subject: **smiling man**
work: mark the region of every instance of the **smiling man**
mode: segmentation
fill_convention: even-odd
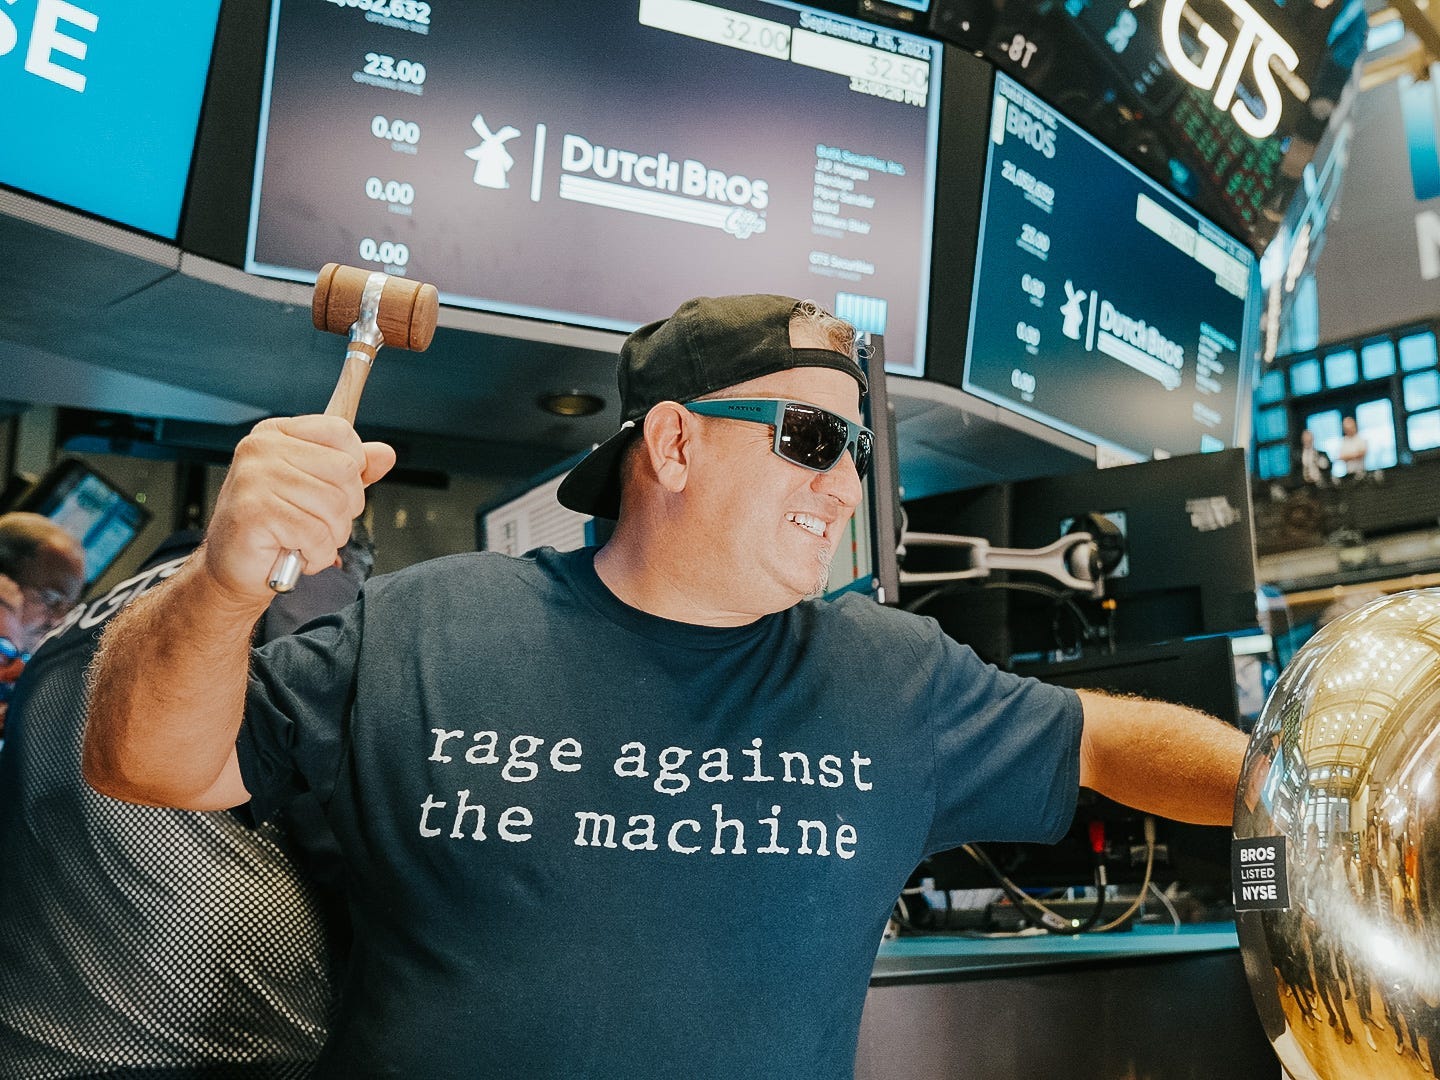
[[[333,1076],[724,1078],[849,1078],[874,951],[900,887],[923,856],[975,840],[1055,840],[1070,823],[1080,783],[1148,811],[1197,822],[1228,822],[1245,738],[1217,721],[1178,707],[1068,691],[994,670],[927,620],[851,596],[813,600],[860,492],[873,438],[859,423],[866,384],[849,327],[812,305],[776,295],[696,299],[629,336],[619,356],[622,428],[574,469],[558,492],[566,507],[618,521],[601,550],[451,556],[370,581],[355,607],[249,655],[249,628],[270,599],[265,577],[280,549],[300,549],[311,572],[330,564],[370,484],[393,465],[394,452],[327,416],[265,421],[238,446],[203,549],[173,578],[115,618],[98,663],[85,749],[86,778],[101,792],[134,801],[207,810],[251,801],[261,817],[290,791],[311,789],[325,807],[346,859],[357,944],[324,1068]]]

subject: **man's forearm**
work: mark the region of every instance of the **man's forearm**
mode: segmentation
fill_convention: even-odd
[[[232,767],[235,738],[243,714],[251,631],[264,607],[228,596],[205,570],[203,549],[167,581],[146,593],[116,616],[107,627],[90,674],[91,694],[82,765],[85,778],[99,792],[131,802],[207,810],[244,801],[245,794]]]
[[[1239,730],[1192,709],[1167,703],[1084,692],[1085,731],[1082,741],[1081,783],[1118,802],[1165,817],[1198,824],[1231,825],[1235,796],[1247,739]]]

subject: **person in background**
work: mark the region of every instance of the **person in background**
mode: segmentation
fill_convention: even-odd
[[[155,1077],[298,1078],[312,1073],[332,1015],[337,964],[349,935],[328,853],[333,846],[305,796],[297,796],[257,827],[246,810],[201,813],[136,806],[98,796],[81,779],[80,752],[86,705],[84,674],[104,625],[117,611],[179,570],[200,541],[192,531],[170,537],[135,575],[62,620],[28,666],[14,696],[10,735],[0,760],[0,1026],[0,1078],[69,1077]],[[257,636],[280,632],[353,599],[371,564],[367,551],[347,543],[342,566],[306,579],[267,610]],[[140,677],[161,683],[165,672],[158,666]]]
[[[1342,421],[1342,437],[1337,446],[1336,455],[1344,465],[1344,477],[1358,480],[1366,474],[1366,458],[1368,451],[1368,444],[1364,436],[1359,434],[1355,417],[1347,416]]]
[[[270,601],[265,579],[281,548],[299,549],[310,572],[330,564],[371,483],[393,467],[395,452],[330,416],[265,420],[240,443],[199,556],[111,624],[96,666],[84,774],[101,792],[135,802],[216,809],[313,790],[340,838],[356,935],[344,1004],[321,1068],[328,1074],[487,1078],[836,1079],[853,1076],[860,1018],[877,945],[905,879],[925,855],[983,839],[1054,842],[1071,824],[1080,783],[1149,812],[1200,823],[1230,822],[1246,737],[1219,721],[1177,706],[1063,689],[991,669],[928,620],[856,596],[817,600],[862,489],[874,436],[859,423],[866,384],[852,328],[808,301],[756,295],[697,299],[629,336],[620,352],[621,429],[567,475],[558,497],[569,509],[618,521],[602,549],[453,555],[372,580],[345,612],[250,654],[249,629]]]
[[[84,551],[73,537],[45,516],[24,512],[0,514],[0,738],[3,738],[8,701],[30,655],[49,631],[77,603],[85,581]]]
[[[23,636],[22,613],[25,601],[24,595],[17,584],[8,575],[0,574],[0,740],[3,740],[5,720],[9,699],[29,657],[29,653],[18,645]]]
[[[1331,463],[1329,457],[1315,445],[1313,432],[1307,428],[1301,432],[1301,445],[1297,461],[1299,474],[1304,484],[1316,487],[1324,487],[1330,484]]]
[[[0,515],[0,573],[9,577],[19,586],[24,598],[21,614],[21,640],[16,643],[32,654],[40,641],[78,601],[85,583],[84,553],[78,541],[57,524],[42,515],[26,512],[13,512]]]

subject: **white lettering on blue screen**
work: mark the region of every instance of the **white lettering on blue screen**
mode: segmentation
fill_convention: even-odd
[[[57,53],[84,62],[88,52],[88,42],[72,35],[68,30],[73,27],[93,35],[99,27],[99,17],[94,13],[61,0],[38,0],[31,25],[28,43],[25,54],[24,70],[37,77],[80,93],[85,90],[87,78],[82,72],[55,62],[53,58]],[[0,7],[0,57],[13,52],[20,41],[20,32],[14,20]],[[2,0],[12,6],[17,0]]]

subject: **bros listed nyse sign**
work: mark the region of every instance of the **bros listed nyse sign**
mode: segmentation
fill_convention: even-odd
[[[1286,856],[1286,836],[1276,836],[1232,840],[1232,879],[1236,911],[1267,910],[1285,910],[1290,908]]]

